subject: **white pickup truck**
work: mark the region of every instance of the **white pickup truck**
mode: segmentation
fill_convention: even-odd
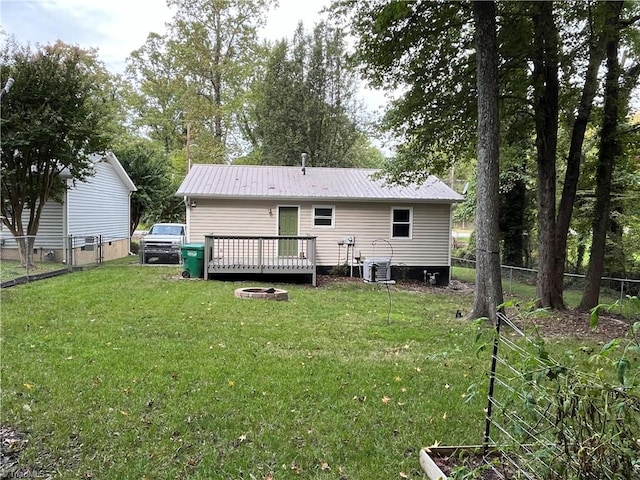
[[[152,261],[167,263],[180,263],[181,253],[181,247],[185,240],[186,225],[177,223],[158,223],[153,225],[149,232],[142,237],[140,245],[140,260],[142,264],[148,263]]]

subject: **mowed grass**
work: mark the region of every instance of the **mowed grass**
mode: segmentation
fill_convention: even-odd
[[[52,271],[59,270],[66,268],[66,265],[54,262],[40,262],[36,261],[34,266],[28,270],[24,267],[20,266],[20,262],[17,260],[0,260],[0,281],[3,282],[28,275],[32,276]]]
[[[361,479],[426,478],[417,462],[420,448],[437,442],[450,445],[481,443],[484,424],[485,395],[478,395],[466,403],[467,388],[474,383],[485,393],[489,351],[476,356],[475,338],[478,326],[454,316],[457,309],[470,309],[474,296],[441,289],[420,293],[390,287],[391,311],[386,287],[356,283],[324,286],[286,285],[291,301],[275,302],[234,298],[234,289],[255,284],[179,279],[179,267],[108,266],[2,290],[1,423],[28,434],[28,447],[22,452],[21,466],[56,474],[56,478],[245,479]]]

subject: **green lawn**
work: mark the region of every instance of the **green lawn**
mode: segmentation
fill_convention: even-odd
[[[66,268],[66,265],[55,262],[33,262],[36,264],[27,272],[27,268],[20,266],[20,261],[14,260],[8,260],[0,260],[0,281],[3,282],[17,278],[26,276],[28,274],[32,276],[52,271],[59,270]]]
[[[316,288],[306,285],[286,285],[291,301],[277,302],[234,298],[234,288],[255,284],[180,279],[180,267],[112,265],[2,290],[1,423],[28,433],[28,448],[22,453],[21,464],[40,472],[59,472],[58,478],[239,479],[361,479],[426,478],[418,464],[419,448],[438,442],[449,445],[482,443],[489,350],[477,355],[475,339],[479,326],[455,317],[456,310],[469,311],[474,296],[439,288],[423,293],[360,283],[333,284]],[[472,384],[480,393],[465,401]]]

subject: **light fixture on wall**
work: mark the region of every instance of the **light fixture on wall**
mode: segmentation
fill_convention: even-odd
[[[268,211],[269,215],[272,215],[273,214],[271,206],[270,208],[269,206]]]
[[[195,200],[192,200],[190,204],[191,208],[196,208],[197,206],[197,204]]]

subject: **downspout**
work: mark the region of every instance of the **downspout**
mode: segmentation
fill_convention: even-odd
[[[186,213],[185,217],[186,223],[186,228],[185,243],[190,243],[191,241],[190,235],[191,217],[191,213],[190,200],[188,196],[184,196],[183,201],[186,207]]]
[[[450,202],[449,225],[449,230],[448,261],[449,269],[447,285],[451,283],[453,266],[452,265],[452,256],[453,234],[453,218],[454,204]]]
[[[132,252],[131,248],[131,244],[132,236],[133,232],[130,231],[131,221],[131,200],[133,192],[133,191],[130,190],[128,196],[128,201],[127,208],[128,206],[127,223],[127,227],[126,225],[128,236],[127,235],[128,241],[128,246],[127,251],[128,251],[130,255]]]
[[[72,181],[68,179],[64,182],[66,183],[65,187],[63,209],[63,217],[62,234],[63,238],[61,240],[62,244],[63,256],[63,260],[66,265],[70,265],[70,260],[72,257],[72,252],[69,251],[69,245],[68,238],[70,234],[69,231],[69,216],[70,212],[69,197],[69,192],[71,187],[73,186],[68,184]]]

